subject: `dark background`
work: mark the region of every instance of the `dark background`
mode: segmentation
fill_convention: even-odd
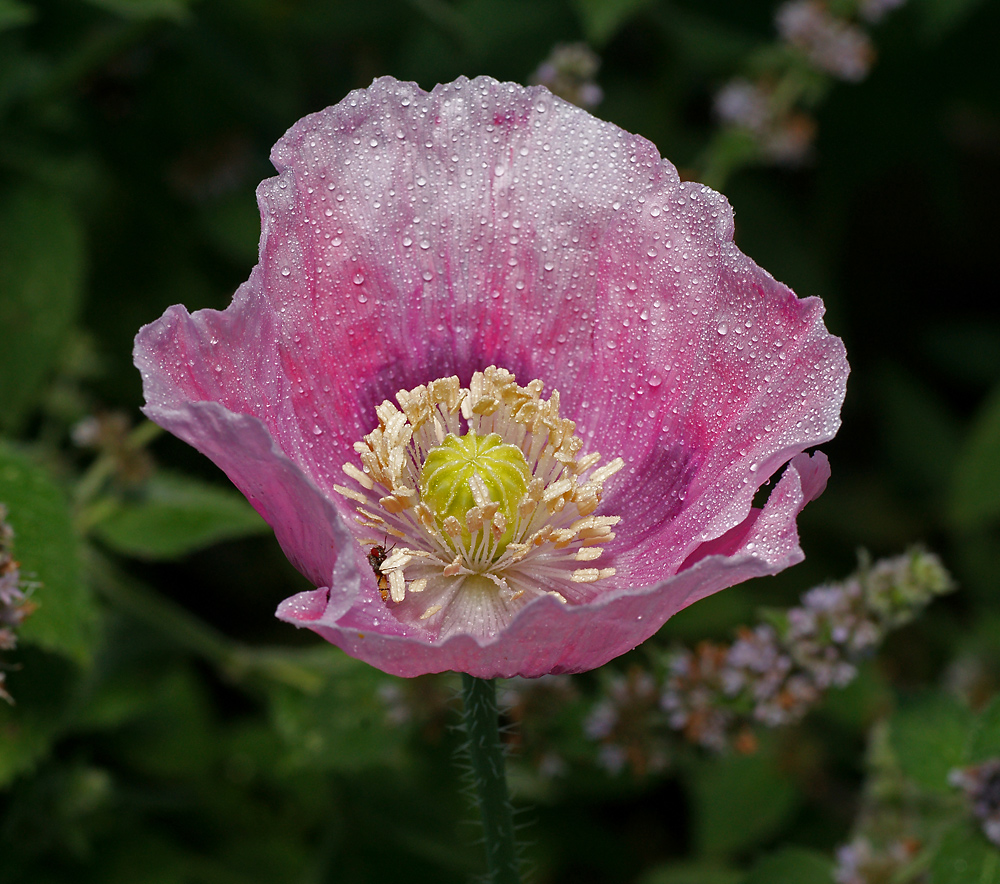
[[[402,684],[274,621],[275,603],[305,585],[207,461],[171,438],[159,437],[148,450],[126,436],[128,422],[140,423],[141,387],[130,357],[133,334],[171,304],[223,308],[255,262],[259,224],[253,188],[270,173],[269,148],[294,121],[386,73],[430,87],[465,73],[526,82],[557,43],[585,41],[601,56],[599,116],[647,137],[688,177],[697,178],[718,146],[712,96],[731,77],[767,69],[775,44],[774,5],[744,0],[369,0],[362,2],[284,0],[0,2],[0,420],[16,555],[42,585],[6,682],[19,704],[0,712],[0,882],[333,882],[465,880],[480,867],[476,836],[451,756],[459,738],[448,676]],[[824,447],[834,468],[828,491],[799,520],[807,562],[775,578],[728,590],[677,616],[652,645],[726,637],[762,605],[793,605],[804,588],[851,572],[860,546],[881,557],[920,542],[941,555],[961,589],[891,640],[854,686],[793,729],[762,735],[761,762],[710,757],[676,741],[665,769],[608,772],[577,724],[613,675],[645,664],[644,651],[609,666],[611,676],[580,676],[554,749],[565,765],[555,777],[538,766],[546,747],[526,747],[511,769],[535,881],[736,884],[762,855],[796,844],[827,858],[851,836],[864,795],[866,745],[874,723],[919,696],[927,705],[926,730],[959,728],[954,696],[980,706],[994,693],[1000,652],[1000,312],[997,308],[997,207],[1000,200],[1000,4],[973,0],[911,0],[868,29],[879,53],[867,79],[855,84],[828,80],[801,105],[817,122],[812,156],[794,168],[743,159],[719,182],[735,209],[739,247],[800,294],[824,298],[829,328],[845,340],[852,370],[840,434]],[[99,439],[78,428],[96,417]]]

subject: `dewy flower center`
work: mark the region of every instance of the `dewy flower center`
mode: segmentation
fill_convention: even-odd
[[[355,445],[364,469],[348,462],[343,468],[352,483],[336,489],[355,504],[356,521],[371,534],[361,537],[383,598],[398,620],[418,623],[442,637],[459,632],[488,636],[500,630],[524,604],[546,593],[570,604],[591,601],[598,592],[595,583],[614,574],[614,567],[595,567],[620,517],[593,515],[602,498],[603,483],[625,465],[620,457],[597,469],[598,452],[581,455],[582,441],[575,434],[575,422],[559,416],[559,392],[544,400],[540,379],[520,387],[510,372],[492,366],[474,374],[467,389],[453,376],[396,395],[399,408],[386,400],[376,410],[380,425]]]

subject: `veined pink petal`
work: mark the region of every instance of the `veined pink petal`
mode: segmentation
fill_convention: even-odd
[[[839,410],[845,394],[847,366],[843,343],[826,331],[820,299],[801,299],[742,254],[732,242],[732,212],[725,198],[701,185],[686,183],[679,188],[650,191],[628,208],[601,244],[601,315],[595,331],[597,385],[588,405],[599,418],[590,431],[595,449],[620,453],[643,482],[620,483],[608,509],[633,515],[619,530],[615,550],[633,550],[618,554],[619,578],[642,584],[681,564],[697,545],[718,536],[748,515],[755,491],[795,454],[832,438],[839,426]],[[662,554],[658,560],[635,555],[640,545],[655,544]]]
[[[273,527],[290,560],[320,588],[283,602],[278,616],[308,628],[387,671],[407,675],[453,668],[483,676],[590,669],[635,646],[691,601],[752,576],[775,573],[802,557],[794,527],[798,511],[826,484],[827,460],[800,452],[833,436],[848,372],[842,344],[825,330],[819,300],[800,300],[733,246],[731,210],[723,197],[699,185],[683,184],[654,146],[548,94],[483,78],[438,86],[433,92],[385,78],[293,126],[271,153],[279,174],[258,188],[262,219],[260,262],[226,311],[172,309],[137,335],[136,362],[143,374],[147,414],[220,464]],[[356,442],[376,424],[375,406],[402,390],[455,374],[462,382],[492,364],[561,391],[563,415],[574,419],[588,447],[627,464],[609,483],[599,512],[624,516],[603,560],[618,570],[600,583],[584,583],[569,604],[548,596],[527,603],[492,632],[484,625],[494,614],[456,608],[449,615],[478,621],[477,632],[439,640],[435,629],[393,615],[365,558],[352,507],[334,491]],[[756,490],[791,460],[762,511],[751,507]]]

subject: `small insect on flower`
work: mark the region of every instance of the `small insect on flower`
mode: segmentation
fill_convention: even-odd
[[[367,560],[376,578],[379,591],[384,602],[389,600],[390,588],[387,574],[382,571],[382,566],[388,557],[395,545],[391,546],[387,549],[384,545],[374,545],[369,550],[367,556]]]

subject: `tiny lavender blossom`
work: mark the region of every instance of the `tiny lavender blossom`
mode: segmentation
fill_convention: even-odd
[[[985,835],[995,845],[1000,846],[1000,758],[993,758],[977,765],[952,771],[948,779],[952,785],[962,789],[975,817],[980,821]]]
[[[596,107],[603,98],[603,92],[594,80],[602,60],[585,43],[558,44],[532,76],[532,82],[546,87],[554,94],[582,108],[589,109]]]
[[[905,4],[906,0],[862,0],[859,4],[858,11],[861,18],[868,22],[873,24],[879,22],[890,12]]]
[[[674,613],[704,596],[751,577],[774,573],[802,559],[795,527],[797,513],[826,486],[827,458],[802,452],[832,437],[838,426],[848,370],[842,344],[825,330],[818,299],[799,299],[734,247],[732,211],[723,197],[700,184],[684,183],[652,145],[538,88],[463,78],[429,92],[385,77],[292,127],[271,153],[279,175],[258,188],[263,223],[259,263],[225,312],[173,307],[136,337],[135,360],[142,373],[149,417],[214,459],[271,525],[288,557],[319,588],[285,600],[277,614],[393,674],[409,676],[451,669],[486,678],[589,670],[645,641]],[[787,465],[763,509],[751,506],[758,487]]]
[[[791,0],[778,8],[775,21],[780,36],[791,45],[801,50],[815,67],[846,81],[859,82],[867,76],[875,57],[874,47],[869,37],[861,28],[846,20],[833,15],[822,0]]]
[[[633,666],[626,675],[616,674],[607,677],[603,686],[603,697],[593,707],[583,723],[585,736],[600,743],[598,763],[612,774],[618,774],[627,764],[637,776],[664,770],[669,763],[669,751],[666,743],[656,729],[650,726],[658,711],[659,687],[653,674]]]
[[[735,78],[721,88],[714,99],[714,113],[723,126],[742,130],[750,134],[756,143],[762,159],[779,165],[794,166],[806,160],[810,154],[816,128],[814,120],[802,112],[778,106],[774,99],[773,90],[761,82],[753,83],[743,78]]]
[[[6,522],[7,512],[5,505],[0,504],[0,651],[14,650],[17,645],[16,629],[32,610],[32,605],[25,596],[18,562],[11,555],[10,548],[14,533],[12,527]],[[14,701],[5,688],[6,675],[0,662],[0,697],[8,702]]]
[[[873,846],[867,838],[860,837],[837,849],[833,880],[838,884],[880,884],[884,882],[903,881],[917,883],[926,881],[926,874],[910,874],[903,878],[900,873],[912,865],[919,843],[914,841],[894,840],[880,849]]]

